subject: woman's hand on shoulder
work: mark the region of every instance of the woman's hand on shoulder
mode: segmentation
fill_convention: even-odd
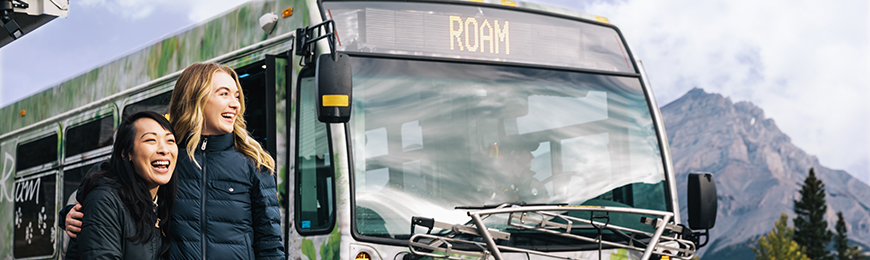
[[[81,204],[77,204],[67,213],[65,220],[66,225],[65,228],[67,234],[72,238],[76,238],[77,234],[81,232],[82,221],[83,217],[83,213],[81,212],[82,206]]]

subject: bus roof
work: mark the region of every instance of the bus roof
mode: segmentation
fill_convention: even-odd
[[[177,71],[181,70],[190,64],[207,60],[261,41],[291,32],[305,23],[304,19],[308,19],[310,12],[300,12],[309,4],[314,4],[315,0],[280,0],[278,1],[254,1],[243,4],[232,10],[161,40],[61,83],[8,105],[0,108],[0,137],[11,132],[95,102]],[[471,2],[481,2],[494,5],[513,6],[602,22],[608,22],[605,18],[565,9],[533,3],[504,0],[467,0]],[[281,13],[286,7],[293,7],[298,14],[283,19],[270,35],[261,30],[257,19],[260,15],[268,13]]]

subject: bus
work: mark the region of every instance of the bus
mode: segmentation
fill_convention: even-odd
[[[175,80],[186,65],[204,61],[222,63],[236,69],[245,95],[248,130],[276,160],[278,191],[287,258],[305,260],[348,259],[366,260],[469,259],[688,259],[693,257],[715,222],[716,190],[711,174],[690,174],[688,187],[677,187],[661,115],[644,71],[619,29],[606,18],[511,0],[433,1],[392,1],[278,0],[249,2],[222,15],[0,109],[0,174],[0,225],[4,226],[0,251],[5,259],[61,259],[66,239],[58,224],[57,211],[74,201],[73,194],[90,167],[109,158],[114,130],[124,116],[146,109],[166,114]],[[681,220],[677,191],[688,192],[688,226]]]

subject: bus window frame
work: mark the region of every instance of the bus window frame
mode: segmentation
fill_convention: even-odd
[[[83,166],[97,164],[102,162],[106,162],[111,157],[111,153],[107,153],[73,163],[66,165],[61,167],[61,176],[59,180],[61,188],[56,192],[58,192],[57,199],[61,206],[75,204],[75,198],[71,201],[67,198],[66,183],[66,172]],[[79,183],[74,190],[68,194],[72,196],[72,192],[77,192],[79,187],[82,185]],[[86,171],[84,176],[82,176],[82,182],[88,176]]]
[[[129,96],[119,101],[117,105],[118,109],[118,122],[116,122],[116,127],[124,118],[124,113],[128,107],[137,103],[148,99],[154,97],[164,94],[167,92],[171,93],[174,89],[176,78],[172,78],[171,82],[162,84],[162,85],[153,87],[149,89]],[[169,106],[168,108],[169,103],[167,103],[167,114]]]
[[[337,193],[335,169],[336,162],[331,160],[328,171],[331,175],[331,182],[332,188],[331,192],[332,202],[332,207],[326,228],[305,230],[301,229],[299,212],[301,200],[299,190],[301,183],[299,155],[300,141],[301,121],[301,102],[299,98],[301,95],[303,79],[315,77],[315,67],[311,65],[304,66],[296,77],[296,83],[293,96],[296,100],[295,117],[295,128],[293,129],[294,141],[293,156],[292,160],[294,167],[294,174],[293,215],[293,220],[292,225],[300,236],[308,236],[323,235],[331,233],[336,227],[337,221],[338,206],[336,197]],[[316,124],[325,124],[326,136],[328,153],[330,157],[334,156],[331,128],[328,124],[321,122],[314,117]]]
[[[63,143],[63,133],[58,131],[61,127],[58,123],[53,123],[34,131],[21,135],[18,141],[15,145],[15,162],[16,166],[15,175],[16,179],[28,176],[34,174],[50,170],[61,166],[61,158]],[[18,152],[22,145],[27,144],[50,136],[55,135],[58,140],[56,150],[56,157],[53,161],[18,170],[17,167],[20,158]]]
[[[67,172],[85,165],[96,163],[107,160],[110,156],[114,142],[114,133],[118,125],[119,116],[117,104],[113,102],[104,105],[96,109],[86,111],[63,121],[62,126],[64,124],[61,161],[59,168],[58,184],[56,188],[57,196],[57,201],[62,205],[66,205],[69,199],[65,197],[67,193],[71,194],[78,189],[76,188],[72,191],[66,191]],[[107,145],[99,148],[85,151],[68,156],[68,142],[72,137],[69,133],[71,129],[91,123],[103,120],[108,117],[112,118],[112,144]],[[83,180],[87,176],[81,176]],[[76,187],[82,185],[79,183]]]
[[[294,170],[296,149],[295,150],[296,138],[296,115],[290,111],[295,111],[296,97],[296,83],[297,75],[295,72],[296,67],[292,47],[284,54],[275,55],[267,54],[265,60],[266,60],[267,86],[272,86],[276,95],[274,116],[275,146],[276,150],[273,156],[276,162],[276,185],[278,185],[278,180],[277,178],[281,178],[280,173],[281,167],[287,170],[282,180],[284,185],[283,190],[278,186],[279,197],[283,191],[284,196],[284,203],[279,199],[279,208],[283,215],[281,222],[283,237],[283,243],[288,246],[290,234],[294,219],[292,214],[295,214],[295,194],[289,194],[288,186],[293,185],[295,192],[295,172],[290,172],[290,168]],[[284,141],[284,154],[283,158],[279,158],[278,148],[281,148],[277,138],[280,128],[283,128],[285,136]],[[277,79],[281,73],[283,73],[285,82],[283,82],[284,92],[284,100],[282,104],[278,97],[278,92],[281,85]],[[284,106],[284,125],[280,125],[277,120],[279,115],[278,106]],[[279,70],[278,60],[283,60],[286,62],[283,71]],[[280,164],[283,159],[283,165]]]
[[[107,116],[112,117],[113,122],[112,131],[113,139],[114,137],[114,133],[118,125],[120,116],[118,107],[113,103],[111,103],[99,108],[81,113],[71,118],[64,120],[62,124],[65,126],[63,130],[63,139],[61,161],[62,168],[66,168],[67,165],[76,163],[98,157],[111,153],[112,144],[95,149],[85,151],[74,155],[68,156],[67,152],[67,141],[70,138],[69,131],[74,128],[78,127],[97,121],[102,120]]]
[[[60,131],[62,125],[58,123],[53,123],[32,131],[20,135],[15,146],[15,163],[18,164],[18,150],[21,146],[47,137],[54,136],[58,139],[57,144],[55,157],[53,161],[37,165],[27,168],[19,170],[15,169],[13,179],[13,188],[19,183],[46,176],[54,176],[55,185],[50,189],[55,192],[54,203],[46,209],[46,215],[50,215],[56,217],[55,212],[59,211],[58,190],[57,185],[62,181],[60,168],[62,168],[61,159],[63,144],[63,132]],[[44,258],[55,258],[59,253],[59,239],[54,239],[51,245],[53,252],[49,255],[42,255],[27,257],[23,259]],[[13,240],[12,243],[12,255],[14,259],[16,248],[15,243],[15,227],[11,231]],[[56,228],[57,218],[51,226],[52,228]],[[13,212],[16,203],[15,199],[12,200]],[[46,189],[40,185],[40,190]],[[49,231],[48,236],[52,236]]]

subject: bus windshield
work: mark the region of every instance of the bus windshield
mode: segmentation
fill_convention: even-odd
[[[406,239],[411,235],[410,224],[412,216],[423,216],[443,222],[462,224],[469,220],[466,211],[455,207],[519,203],[615,206],[668,211],[664,167],[650,112],[638,77],[616,76],[520,67],[362,57],[353,58],[353,112],[350,123],[353,173],[352,180],[356,232],[365,236]],[[638,218],[612,217],[610,224],[649,230],[639,226]],[[507,226],[501,226],[493,219],[492,226],[511,233]]]

